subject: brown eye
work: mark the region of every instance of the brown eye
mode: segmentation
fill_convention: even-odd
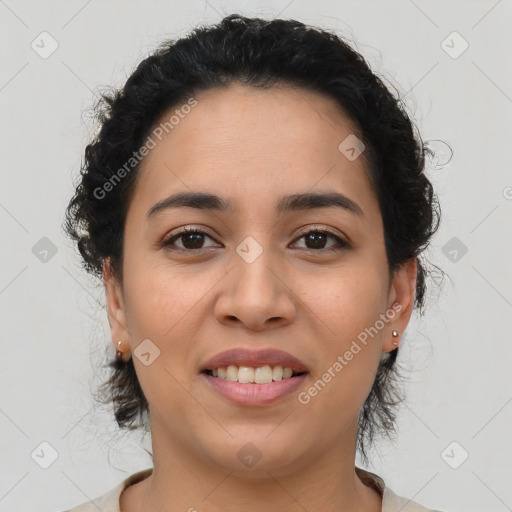
[[[201,233],[197,232],[195,233],[188,233],[179,237],[183,239],[183,244],[186,249],[197,249],[201,248],[203,243],[204,243],[204,239],[205,235]]]
[[[306,244],[310,243],[311,245],[307,248],[319,249],[323,249],[326,243],[328,236],[324,233],[316,232],[312,232],[305,236]]]
[[[309,231],[301,236],[298,240],[303,239],[305,240],[306,247],[304,248],[313,250],[317,252],[326,252],[349,247],[349,244],[338,236],[327,230],[317,229]],[[330,238],[336,241],[336,245],[326,248],[325,246],[329,238]]]
[[[204,232],[193,228],[184,228],[178,233],[173,235],[169,238],[162,242],[162,246],[174,249],[189,251],[199,250],[203,248],[203,245],[206,238],[213,240],[211,237]],[[182,247],[175,245],[175,241],[180,239],[182,240]]]

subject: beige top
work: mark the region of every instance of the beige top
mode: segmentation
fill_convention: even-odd
[[[382,512],[441,512],[441,511],[423,507],[417,503],[397,495],[387,487],[382,479],[375,474],[362,469],[356,466],[355,469],[358,476],[364,484],[377,490],[382,496]],[[62,512],[98,512],[99,509],[103,512],[120,512],[120,506],[119,502],[122,491],[130,485],[140,481],[152,474],[153,469],[150,468],[133,474],[121,482],[109,492],[94,500],[94,503],[89,501],[69,510]]]

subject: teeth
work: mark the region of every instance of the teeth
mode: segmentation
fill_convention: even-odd
[[[283,377],[284,379],[289,378],[292,376],[293,372],[294,371],[290,368],[284,368],[283,373]]]
[[[275,382],[276,381],[282,380],[284,371],[282,366],[275,366],[272,370],[272,378]]]
[[[292,369],[288,367],[284,368],[280,365],[272,367],[266,365],[261,367],[253,368],[252,367],[229,365],[230,366],[217,368],[211,370],[213,376],[234,382],[263,384],[281,380],[291,378],[294,373]]]

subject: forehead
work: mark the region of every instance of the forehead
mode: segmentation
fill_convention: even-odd
[[[356,124],[329,97],[303,89],[284,85],[264,90],[234,83],[227,87],[203,91],[195,96],[197,104],[173,116],[174,124],[155,140],[156,145],[143,160],[139,173],[135,196],[149,207],[155,202],[172,193],[192,190],[210,191],[230,199],[237,209],[247,205],[257,195],[260,203],[268,198],[268,205],[273,204],[275,197],[287,193],[313,191],[317,188],[338,190],[358,202],[371,202],[373,194],[368,177],[367,164],[363,154],[351,162],[338,147],[349,136],[361,137]],[[162,126],[172,115],[180,112],[181,105],[174,105],[154,126]]]

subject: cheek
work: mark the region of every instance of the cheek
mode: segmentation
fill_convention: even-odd
[[[171,335],[173,331],[180,328],[181,320],[186,317],[193,310],[194,304],[198,303],[205,292],[189,279],[182,279],[176,274],[171,277],[169,272],[153,268],[150,272],[137,272],[133,278],[129,279],[129,285],[127,289],[127,307],[130,332],[136,338],[141,336],[148,337],[152,336],[161,342]],[[189,322],[193,316],[189,316]]]
[[[366,265],[352,265],[340,270],[321,277],[313,276],[301,286],[306,303],[314,309],[319,319],[324,321],[326,329],[335,342],[345,343],[348,338],[357,337],[360,331],[374,324],[384,310],[387,302],[387,293],[388,279],[386,269],[369,260]]]
[[[332,412],[336,411],[355,414],[366,398],[373,383],[382,352],[381,343],[382,330],[376,333],[373,329],[379,320],[381,314],[385,313],[387,294],[387,278],[386,269],[377,265],[368,264],[360,269],[355,266],[346,271],[334,274],[320,286],[317,280],[315,288],[316,292],[308,294],[307,302],[314,309],[318,348],[322,355],[317,373],[308,385],[313,386],[305,390],[311,398],[311,405],[320,415],[324,407],[333,407]]]
[[[145,339],[151,340],[159,350],[158,355],[151,364],[147,366],[135,358],[134,362],[138,379],[152,410],[165,414],[163,407],[180,413],[185,405],[190,406],[190,396],[185,392],[180,384],[190,378],[190,363],[194,360],[195,340],[204,314],[205,296],[215,282],[207,277],[191,277],[189,273],[178,272],[162,265],[147,265],[132,272],[126,280],[127,323],[132,344],[132,350],[137,350],[137,346]]]
[[[127,320],[132,340],[135,344],[146,338],[153,339],[164,355],[170,351],[174,359],[181,350],[192,350],[195,344],[191,343],[208,313],[208,296],[215,290],[215,286],[224,275],[223,271],[203,271],[197,266],[186,264],[180,267],[174,263],[149,261],[144,264],[138,264],[135,257],[131,263],[127,262],[126,268],[130,268],[131,272],[126,274],[126,288]]]

